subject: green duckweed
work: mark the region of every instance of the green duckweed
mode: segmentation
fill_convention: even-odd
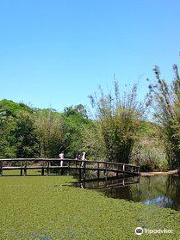
[[[45,176],[9,177],[5,176],[0,178],[0,240],[79,240],[113,240],[156,239],[180,239],[180,213],[170,209],[162,209],[155,206],[147,206],[141,203],[135,203],[117,199],[110,199],[94,191],[66,186],[65,185],[74,180],[72,177],[58,176]],[[135,227],[140,227],[150,229],[172,229],[174,234],[151,234],[143,233],[140,237],[135,234]]]

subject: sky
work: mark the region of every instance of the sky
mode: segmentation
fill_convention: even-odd
[[[120,89],[124,89],[124,85],[132,86],[135,82],[139,84],[139,98],[142,99],[148,90],[147,78],[153,81],[155,78],[152,70],[154,65],[158,65],[164,78],[169,82],[173,79],[172,64],[179,64],[180,40],[180,16],[179,12],[180,6],[180,0],[57,0],[0,0],[0,100],[5,98],[17,102],[23,102],[39,108],[46,108],[51,107],[61,111],[66,107],[73,105],[82,104],[88,106],[89,102],[88,96],[98,89],[98,84],[107,91],[111,91],[114,75],[119,82]]]

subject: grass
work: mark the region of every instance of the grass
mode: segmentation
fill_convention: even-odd
[[[105,197],[99,193],[89,190],[64,186],[74,179],[71,177],[48,176],[40,177],[0,177],[0,240],[71,240],[113,240],[156,239],[180,239],[180,213],[170,209],[163,209],[153,206],[147,206],[143,204],[130,202],[124,200],[112,199]],[[134,231],[136,227],[143,227],[149,229],[171,229],[175,232],[172,234],[144,234],[137,236]]]

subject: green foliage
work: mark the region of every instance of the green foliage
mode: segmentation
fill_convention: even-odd
[[[84,150],[83,141],[85,131],[90,124],[91,124],[91,119],[90,121],[87,117],[87,114],[85,109],[86,108],[81,105],[78,105],[78,106],[66,108],[65,109],[62,115],[64,119],[65,127],[65,142],[64,149],[67,157],[74,158],[77,153]]]
[[[149,100],[154,109],[154,116],[156,120],[159,125],[159,135],[163,142],[165,147],[166,153],[168,159],[169,167],[172,169],[180,167],[180,80],[178,72],[178,69],[176,65],[174,65],[175,77],[174,82],[173,80],[169,87],[165,80],[161,78],[160,71],[156,65],[154,69],[157,81],[154,85],[149,85],[150,91],[149,96]]]
[[[137,143],[135,145],[132,156],[131,161],[133,163],[141,166],[141,170],[142,172],[151,171],[167,171],[168,169],[168,164],[166,158],[165,151],[163,145],[160,145],[160,143],[157,139],[153,138],[149,138],[146,136],[143,137],[141,134],[141,140]]]
[[[16,125],[16,126],[12,133],[15,139],[14,141],[16,148],[16,156],[18,156],[20,158],[30,158],[38,156],[39,148],[35,130],[34,125],[33,116],[26,112],[23,112],[17,116]]]
[[[86,126],[86,127],[83,132],[83,136],[82,141],[83,141],[82,146],[83,144],[83,149],[90,158],[90,159],[95,160],[105,160],[106,158],[106,150],[104,140],[102,133],[101,125],[99,121],[95,121],[95,120]]]
[[[64,124],[63,119],[61,115],[55,112],[50,109],[45,109],[47,110],[41,110],[37,111],[34,115],[34,124],[35,130],[39,144],[39,148],[40,156],[43,157],[58,157],[58,155],[64,143]]]
[[[130,93],[124,93],[124,97],[120,97],[119,87],[117,82],[115,82],[114,87],[114,93],[105,94],[100,87],[99,97],[96,93],[95,96],[90,96],[91,101],[92,105],[96,108],[96,115],[101,131],[106,151],[106,157],[108,161],[124,162],[127,163],[129,162],[135,141],[138,139],[138,133],[140,129],[142,115],[144,110],[141,104],[138,104],[136,98],[137,90],[137,86],[134,86]]]
[[[84,130],[93,122],[87,118],[87,113],[85,107],[81,104],[74,107],[66,108],[63,113],[59,113],[52,109],[33,109],[21,103],[19,104],[12,101],[2,100],[0,103],[0,158],[21,157],[34,157],[38,156],[45,157],[58,157],[58,154],[63,150],[65,150],[66,157],[70,157],[74,158],[75,154],[83,150],[83,140]]]
[[[10,100],[9,100],[4,99],[0,101],[0,108],[1,112],[5,112],[6,117],[7,116],[11,116],[16,117],[19,113],[26,112],[32,113],[33,111],[32,109],[23,103],[16,103]]]
[[[1,111],[0,118],[0,158],[19,157],[32,157],[36,156],[38,147],[37,142],[34,131],[33,124],[32,116],[31,116],[33,111],[27,106],[21,103],[19,104],[6,100],[2,100],[0,103],[0,113]]]
[[[1,118],[0,125],[0,157],[3,158],[11,158],[16,157],[16,148],[14,142],[15,144],[15,137],[13,136],[13,132],[16,126],[16,122],[14,118],[10,116],[9,117],[5,117],[5,120],[3,117],[3,121]]]
[[[131,163],[136,164],[141,166],[141,171],[167,171],[168,169],[168,165],[165,152],[164,146],[162,142],[158,138],[159,131],[159,127],[156,123],[144,121],[141,121],[140,134],[139,141],[136,141],[135,144],[132,154],[131,159]]]
[[[142,120],[144,121],[141,121],[140,131],[141,137],[156,138],[157,138],[157,134],[159,127],[156,123],[147,121]]]

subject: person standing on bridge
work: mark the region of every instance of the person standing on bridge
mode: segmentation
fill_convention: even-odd
[[[59,155],[60,160],[61,159],[64,159],[64,151],[62,151]],[[62,168],[63,164],[63,160],[60,161],[60,165]]]
[[[81,167],[84,167],[84,163],[86,159],[85,158],[86,153],[84,152],[82,152],[82,157],[81,158],[82,162]]]
[[[79,160],[80,158],[80,154],[78,153],[76,153],[75,158],[75,160]]]

